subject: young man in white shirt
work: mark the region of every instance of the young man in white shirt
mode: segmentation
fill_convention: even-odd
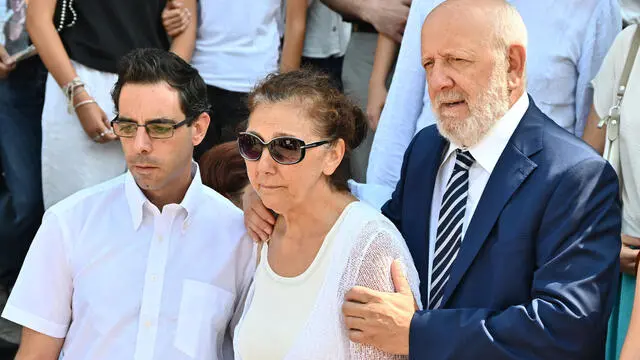
[[[193,148],[202,141],[210,121],[205,83],[195,69],[175,55],[162,50],[143,49],[135,51],[124,57],[119,68],[119,77],[112,94],[117,115],[112,124],[115,134],[120,137],[129,172],[115,179],[77,193],[49,209],[35,238],[2,316],[25,327],[17,359],[140,359],[214,359],[231,358],[231,322],[252,277],[255,261],[254,245],[245,235],[242,212],[222,196],[202,184],[197,164],[192,162]]]

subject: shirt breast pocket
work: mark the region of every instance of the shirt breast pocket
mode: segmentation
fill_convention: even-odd
[[[216,354],[223,337],[232,314],[234,299],[234,295],[229,291],[207,283],[188,279],[183,281],[183,286],[180,303],[174,343],[175,347],[189,357],[195,359],[203,358],[203,354]]]

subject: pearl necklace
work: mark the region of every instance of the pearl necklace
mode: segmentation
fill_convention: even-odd
[[[62,1],[62,5],[60,15],[60,23],[58,24],[57,31],[60,32],[64,27],[68,27],[67,28],[71,27],[76,24],[77,18],[77,14],[74,8],[73,7],[73,1],[75,0],[60,0]],[[70,11],[72,16],[72,20],[69,24],[65,25],[67,7]]]

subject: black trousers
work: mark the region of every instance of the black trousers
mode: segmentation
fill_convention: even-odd
[[[194,157],[196,161],[208,150],[216,145],[229,141],[235,141],[239,132],[244,130],[245,122],[248,118],[247,93],[235,92],[212,86],[207,86],[208,99],[212,107],[210,113],[211,121],[205,137],[202,143],[195,148],[194,153]]]

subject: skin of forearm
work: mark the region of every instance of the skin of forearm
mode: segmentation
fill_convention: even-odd
[[[392,39],[381,33],[378,38],[372,73],[370,80],[370,85],[381,86],[386,86],[387,78],[394,62],[397,56],[397,52],[399,47],[397,43]]]
[[[194,16],[185,30],[174,38],[172,42],[170,51],[181,57],[184,61],[190,62],[195,46],[197,31],[197,17]],[[184,0],[184,6],[193,14],[197,14],[197,6],[195,0]]]
[[[598,128],[597,125],[600,120],[600,118],[595,109],[593,105],[592,106],[589,113],[587,122],[583,136],[583,140],[593,147],[599,154],[603,154],[605,146],[606,138],[606,126],[602,128]]]
[[[366,21],[366,0],[321,0],[324,4],[333,10],[341,15],[346,20],[353,20],[357,19],[361,20]]]
[[[72,81],[77,75],[73,66],[52,21],[54,14],[56,0],[31,0],[28,7],[26,25],[32,41],[36,47],[41,58],[46,67],[56,81],[61,87]]]
[[[292,71],[300,68],[303,49],[304,45],[306,25],[306,16],[298,17],[293,21],[287,21],[284,40],[280,70],[282,72]]]

